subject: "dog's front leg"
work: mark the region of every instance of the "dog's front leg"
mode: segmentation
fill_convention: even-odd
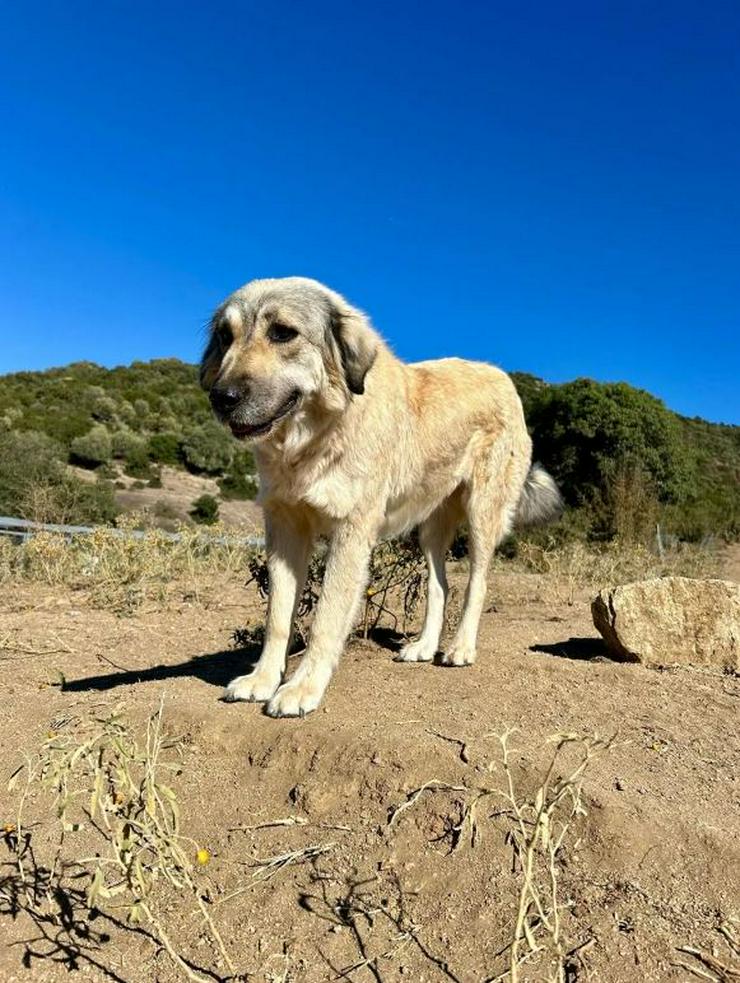
[[[379,523],[367,516],[353,520],[347,520],[336,530],[329,549],[323,585],[307,650],[293,676],[279,688],[267,706],[267,713],[272,716],[302,716],[314,710],[319,705],[354,622],[362,591],[366,583],[369,556],[376,539]]]
[[[268,511],[266,508],[265,517],[267,560],[269,579],[269,595],[264,644],[260,658],[251,673],[233,679],[226,688],[223,698],[228,701],[244,700],[262,702],[270,699],[278,689],[284,673],[296,607],[304,584],[313,541],[313,537],[306,523],[286,509]]]

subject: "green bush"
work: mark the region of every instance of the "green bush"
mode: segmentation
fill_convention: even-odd
[[[143,480],[150,480],[155,474],[149,456],[146,442],[139,440],[138,443],[130,447],[126,455],[124,468],[126,475]]]
[[[185,462],[192,471],[199,473],[218,474],[227,470],[231,464],[234,453],[234,441],[221,426],[214,421],[192,430],[187,433],[183,442],[182,449]]]
[[[94,468],[103,463],[109,462],[112,457],[112,441],[109,433],[104,425],[96,425],[86,434],[72,440],[70,448],[72,462],[86,468]]]
[[[217,481],[223,498],[227,500],[253,500],[256,496],[258,488],[253,457],[249,449],[238,449],[234,454],[231,466],[225,475]]]
[[[205,494],[194,501],[189,514],[196,523],[210,525],[214,524],[218,521],[219,515],[219,505],[217,500],[212,496]]]
[[[148,439],[148,452],[151,459],[161,464],[176,466],[182,462],[180,445],[182,444],[180,438],[175,432],[163,432],[150,435]]]
[[[16,515],[31,488],[45,483],[60,484],[63,480],[65,472],[63,459],[65,455],[61,446],[55,441],[44,434],[33,432],[8,431],[0,434],[0,513],[7,515]]]
[[[218,480],[218,485],[222,496],[224,500],[255,500],[258,489],[256,482],[252,476],[230,472]]]
[[[536,398],[529,419],[533,432],[536,455],[559,482],[566,500],[573,505],[588,504],[604,493],[604,488],[626,469],[640,469],[651,482],[660,502],[675,502],[683,500],[689,491],[693,469],[692,457],[682,440],[678,420],[657,398],[623,383],[605,384],[579,378],[574,382],[548,388]]]
[[[125,459],[130,452],[141,446],[144,442],[142,438],[128,429],[114,431],[111,436],[112,455],[116,459]]]
[[[68,472],[63,459],[64,452],[58,443],[40,433],[11,431],[0,435],[0,513],[18,516],[36,521],[58,523],[106,523],[112,521],[117,512],[112,485],[108,482],[84,482]]]

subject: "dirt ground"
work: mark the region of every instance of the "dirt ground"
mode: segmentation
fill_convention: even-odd
[[[681,962],[702,966],[677,948],[692,945],[730,963],[732,957],[717,929],[722,919],[740,914],[740,678],[676,669],[657,671],[608,661],[591,623],[587,592],[568,606],[547,581],[531,575],[492,575],[475,667],[460,669],[393,663],[392,638],[350,642],[321,709],[304,720],[270,720],[257,705],[219,703],[220,688],[248,663],[248,654],[230,648],[231,630],[260,614],[257,599],[238,584],[221,585],[126,618],[90,607],[81,593],[35,587],[6,588],[0,620],[0,675],[5,695],[0,712],[4,748],[0,822],[13,820],[16,796],[5,791],[6,778],[47,735],[119,705],[137,726],[156,710],[163,696],[166,726],[187,739],[183,773],[175,781],[186,833],[212,853],[200,873],[217,923],[239,973],[259,981],[472,981],[505,979],[520,873],[511,865],[510,821],[493,795],[480,807],[477,842],[456,833],[470,788],[504,786],[495,734],[516,726],[514,769],[523,794],[533,794],[547,762],[546,738],[563,730],[618,735],[615,746],[590,766],[583,785],[587,815],[578,820],[561,853],[559,890],[569,959],[568,979],[624,983],[693,979]],[[109,912],[90,920],[70,890],[65,916],[45,921],[12,901],[15,870],[10,852],[2,845],[0,981],[78,979],[168,983],[182,977],[148,933]],[[210,980],[229,976],[192,905],[171,903],[167,921],[182,954]],[[286,865],[267,881],[252,882],[257,861],[310,847],[320,850],[314,858]],[[45,856],[49,802],[35,793],[27,806],[39,857]],[[457,791],[427,790],[390,825],[389,816],[416,789],[434,780],[459,787]],[[520,980],[545,979],[523,966]],[[245,830],[286,818],[296,823]],[[452,579],[460,591],[462,571]]]
[[[253,501],[243,500],[226,501],[221,498],[220,489],[216,480],[204,475],[195,475],[181,469],[163,466],[161,470],[162,488],[136,487],[137,482],[117,468],[116,481],[126,487],[116,489],[115,494],[116,503],[123,512],[137,512],[148,510],[152,515],[154,522],[164,528],[174,527],[179,522],[190,522],[189,514],[195,500],[207,493],[219,501],[219,519],[226,527],[238,527],[249,532],[262,533],[262,512]],[[88,482],[96,480],[94,472],[81,468],[69,468],[76,477]]]

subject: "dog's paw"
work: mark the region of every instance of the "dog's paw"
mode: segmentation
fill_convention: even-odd
[[[302,717],[319,707],[325,689],[319,687],[309,678],[298,679],[294,678],[280,687],[269,702],[266,708],[267,714],[272,717]]]
[[[255,671],[250,674],[237,677],[228,684],[223,693],[222,700],[229,702],[239,701],[258,702],[264,702],[268,700],[274,695],[280,684],[280,678]]]
[[[394,661],[401,662],[429,662],[433,660],[437,650],[437,645],[432,645],[420,638],[403,646],[394,658]]]
[[[461,667],[474,664],[476,657],[476,647],[461,643],[452,643],[446,652],[442,653],[440,660],[440,664],[447,666]]]

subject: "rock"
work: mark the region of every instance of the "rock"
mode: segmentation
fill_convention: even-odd
[[[613,658],[655,666],[677,663],[740,672],[740,585],[724,580],[697,580],[680,577],[668,577],[642,581],[602,590],[592,602],[592,614],[595,626],[602,636]]]

